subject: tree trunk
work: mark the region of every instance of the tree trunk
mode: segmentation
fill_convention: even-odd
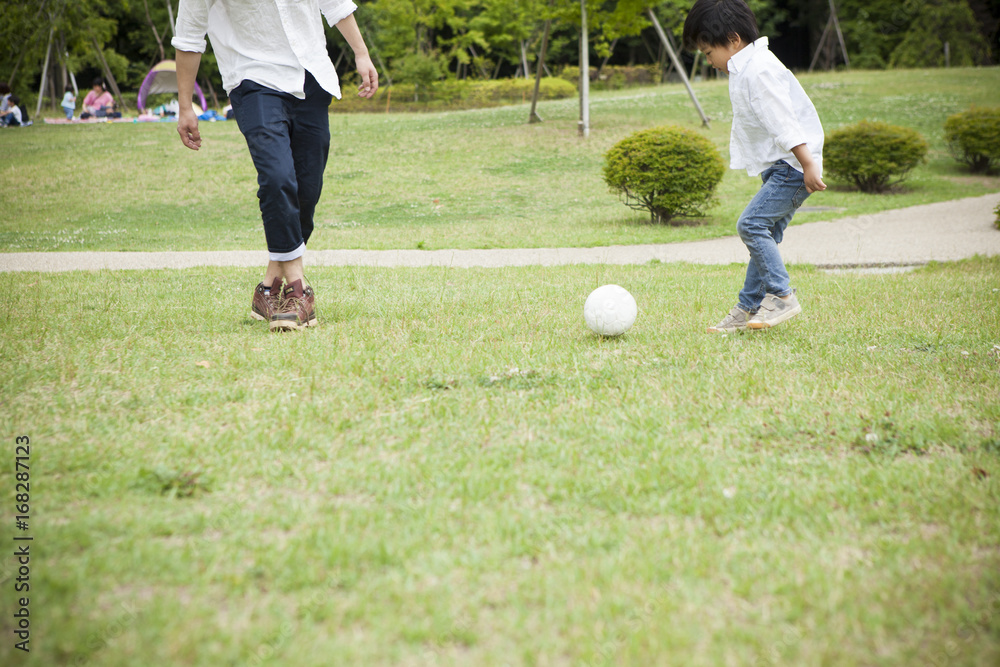
[[[674,49],[671,41],[661,26],[653,10],[650,8],[647,13],[653,25],[670,57],[672,63],[682,80],[692,101],[698,112],[703,122],[703,126],[707,128],[710,127],[708,118],[704,112],[690,83],[683,67]]]
[[[580,136],[585,138],[589,136],[589,49],[589,34],[586,10],[586,0],[581,0],[581,13],[580,54],[580,117],[578,131]]]
[[[389,72],[383,60],[377,50],[374,54],[377,61],[382,72],[385,77],[388,87],[391,87],[393,82]]]
[[[211,82],[211,79],[207,76],[203,76],[203,83],[209,92],[212,103],[215,108],[219,108],[220,107],[217,95]]]
[[[152,19],[149,9],[148,0],[143,0],[144,7],[147,21],[153,33],[153,35],[158,45],[161,61],[166,59],[163,41]],[[168,7],[169,5],[169,0],[168,1]]]
[[[107,81],[111,88],[113,93],[117,100],[121,112],[124,113],[127,109],[127,105],[125,104],[112,72],[95,37],[92,36],[92,44],[100,62]]]
[[[481,62],[477,63],[478,55],[473,47],[470,43],[468,49],[473,58],[473,62],[477,65],[484,79],[490,79],[489,74],[483,66]]]
[[[59,111],[59,99],[57,91],[58,89],[56,83],[57,69],[54,63],[49,80],[50,98],[50,105],[53,112]]]
[[[168,12],[169,24],[168,33],[172,32],[175,21],[172,7],[171,0],[166,0],[166,4]]]
[[[609,48],[609,52],[608,56],[604,58],[602,62],[597,71],[597,75],[598,79],[599,79],[605,67],[612,56],[618,41],[617,37],[615,40],[613,40]]]
[[[536,110],[540,87],[540,81],[544,67],[551,23],[551,19],[547,19],[545,24],[538,62],[536,66],[536,74],[531,106],[529,117],[529,124],[543,121],[537,113]]]
[[[50,58],[53,39],[55,31],[55,26],[50,27],[50,31],[46,53],[42,71],[38,97],[34,117],[37,118],[40,113],[43,100],[45,85],[47,82],[48,69]]]
[[[16,61],[10,76],[7,81],[8,85],[12,87],[14,86],[14,84],[17,72],[25,54],[26,50],[22,49]]]
[[[57,59],[59,66],[59,70],[61,90],[65,92],[68,88],[68,65],[63,56],[67,51],[65,43],[65,35],[60,31],[57,38]]]

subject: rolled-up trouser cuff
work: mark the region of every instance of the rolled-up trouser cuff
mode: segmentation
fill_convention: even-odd
[[[285,262],[294,260],[304,255],[306,247],[304,241],[300,246],[292,251],[285,253],[281,253],[269,252],[269,259],[272,261]]]

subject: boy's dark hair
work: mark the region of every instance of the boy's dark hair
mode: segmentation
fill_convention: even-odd
[[[12,94],[9,99],[9,103],[13,106],[14,105],[20,105],[21,100],[20,99],[18,95]]]
[[[684,24],[683,33],[683,47],[688,50],[697,50],[700,43],[719,47],[727,45],[735,35],[748,44],[753,42],[760,37],[755,16],[744,0],[697,0],[689,12]]]
[[[100,78],[95,78],[92,83],[92,87],[94,87],[99,86],[103,88],[104,87],[104,83],[103,79],[99,77]]]
[[[10,93],[11,89],[7,82],[0,82],[0,95],[6,95]]]

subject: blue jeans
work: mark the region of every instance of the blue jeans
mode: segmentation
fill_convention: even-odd
[[[277,91],[245,79],[230,94],[234,115],[245,139],[258,174],[258,197],[270,259],[276,261],[290,261],[302,256],[314,226],[313,216],[320,197],[330,144],[329,109],[332,97],[307,71],[304,85],[305,99],[301,100],[290,94]]]
[[[777,247],[783,237],[783,233],[794,213],[802,204],[808,196],[803,174],[783,161],[778,161],[761,174],[763,185],[739,218],[736,228],[750,255],[744,286],[739,295],[739,307],[750,313],[756,313],[765,295],[786,296],[792,292],[789,283],[789,277]]]

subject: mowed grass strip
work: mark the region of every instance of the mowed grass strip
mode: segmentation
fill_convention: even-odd
[[[314,268],[321,327],[299,334],[273,335],[247,315],[256,272],[230,269],[21,275],[2,297],[0,351],[7,438],[29,434],[32,444],[32,665],[618,664],[913,664],[996,665],[1000,652],[1000,259],[977,259],[895,275],[834,275],[792,266],[804,315],[773,331],[720,337],[702,333],[731,307],[743,268],[664,265],[479,270]],[[591,289],[612,281],[628,288],[641,306],[635,328],[619,339],[599,339],[582,324],[582,304]],[[0,660],[15,660],[10,615],[4,617]]]
[[[648,213],[629,210],[605,185],[600,175],[606,150],[633,131],[670,123],[699,129],[700,121],[682,85],[663,86],[593,94],[591,113],[592,131],[589,140],[577,137],[578,102],[574,99],[541,103],[542,124],[527,125],[528,105],[447,113],[333,114],[331,155],[310,248],[414,248],[569,247],[671,242],[734,235],[735,220],[761,183],[742,172],[729,170],[718,190],[719,202],[704,218],[676,227],[650,225]],[[0,221],[0,251],[77,250],[186,250],[261,249],[264,243],[256,197],[256,177],[243,139],[234,122],[202,123],[203,149],[195,154],[181,146],[173,123],[37,126],[0,134],[0,158],[3,162],[0,208],[14,213]],[[917,129],[931,142],[928,163],[917,168],[898,191],[890,195],[864,195],[830,180],[828,191],[811,196],[806,206],[835,209],[796,214],[796,224],[995,192],[1000,188],[1000,177],[972,177],[948,154],[942,133],[946,117],[974,105],[1000,106],[1000,68],[979,69],[864,71],[800,75],[801,81],[818,108],[827,131],[864,119],[884,121]],[[726,80],[699,83],[694,87],[713,124],[705,133],[728,158],[731,107]]]

